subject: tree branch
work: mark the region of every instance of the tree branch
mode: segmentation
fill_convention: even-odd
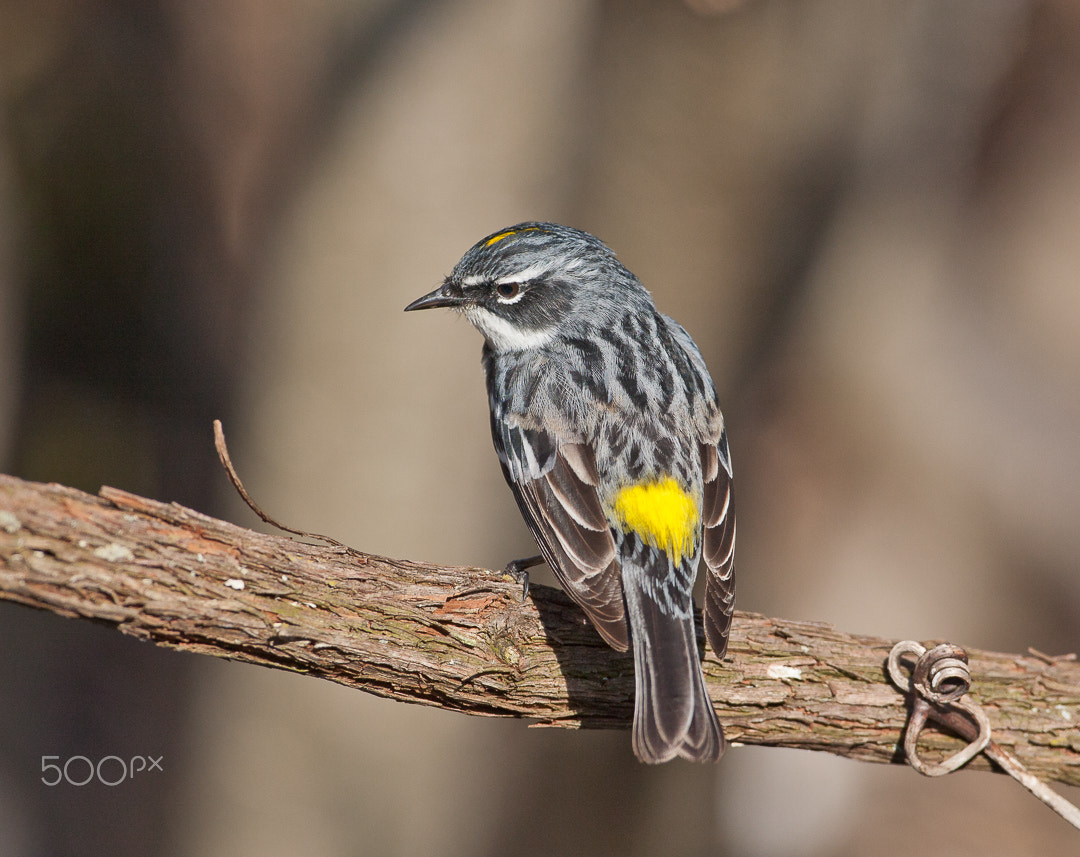
[[[91,619],[161,645],[314,675],[388,698],[480,715],[530,717],[537,725],[626,729],[631,721],[634,689],[632,659],[608,648],[562,591],[535,585],[524,602],[518,585],[497,572],[380,558],[338,546],[322,547],[250,531],[174,504],[166,504],[105,487],[98,498],[63,486],[32,483],[0,475],[0,598],[76,618]],[[708,651],[703,664],[712,700],[732,741],[813,749],[873,762],[902,762],[901,733],[908,713],[904,697],[887,682],[884,666],[892,641],[840,632],[827,625],[736,613],[728,658],[722,664]],[[1080,786],[1080,667],[1074,659],[1002,654],[969,649],[974,694],[990,716],[995,738],[1040,778]],[[921,743],[927,757],[954,752],[959,741],[931,730]],[[968,767],[989,768],[981,755]]]

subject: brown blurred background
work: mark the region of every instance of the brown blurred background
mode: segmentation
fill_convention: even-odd
[[[1076,651],[1080,640],[1080,14],[1071,2],[580,2],[360,0],[0,0],[0,465],[5,472],[94,490],[105,483],[254,524],[231,496],[212,454],[210,420],[224,418],[237,465],[260,502],[282,519],[388,555],[496,567],[531,548],[491,451],[476,332],[448,314],[404,316],[402,306],[435,285],[476,238],[521,219],[558,219],[606,240],[702,347],[721,394],[734,452],[739,509],[739,607],[768,614],[830,621],[849,631],[1009,650]],[[896,855],[937,840],[958,856],[1074,853],[1077,835],[1005,777],[970,773],[931,782],[908,770],[791,751],[736,747],[719,766],[638,766],[627,733],[545,731],[387,702],[311,679],[169,652],[96,628],[0,603],[0,855],[519,855],[580,854]],[[163,755],[163,770],[113,788],[41,785],[41,756]]]

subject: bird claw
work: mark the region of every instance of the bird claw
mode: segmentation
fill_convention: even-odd
[[[522,586],[522,601],[526,600],[528,596],[530,583],[529,576],[527,569],[540,564],[545,561],[541,555],[514,560],[508,563],[502,572],[511,578],[517,583]]]

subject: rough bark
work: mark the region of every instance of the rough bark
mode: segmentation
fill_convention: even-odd
[[[127,634],[175,648],[310,674],[389,698],[480,715],[524,717],[541,726],[628,728],[633,712],[632,660],[607,648],[579,611],[559,590],[535,585],[525,601],[517,584],[497,572],[396,560],[254,532],[186,509],[103,487],[98,498],[63,486],[36,484],[0,475],[0,598],[68,616],[106,623]],[[737,742],[807,748],[874,762],[901,762],[900,742],[907,711],[905,699],[886,679],[884,665],[893,641],[841,632],[827,625],[737,612],[728,657],[721,663],[708,651],[703,664],[710,692],[729,738]],[[1080,786],[1080,666],[1073,660],[969,650],[976,697],[990,716],[995,739],[1039,777]],[[955,751],[958,740],[930,731],[921,743],[927,757]],[[981,755],[969,767],[990,767]]]

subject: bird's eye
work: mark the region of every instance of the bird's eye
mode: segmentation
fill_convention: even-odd
[[[500,298],[509,300],[517,297],[521,291],[521,284],[514,282],[503,282],[496,285],[496,290]]]

